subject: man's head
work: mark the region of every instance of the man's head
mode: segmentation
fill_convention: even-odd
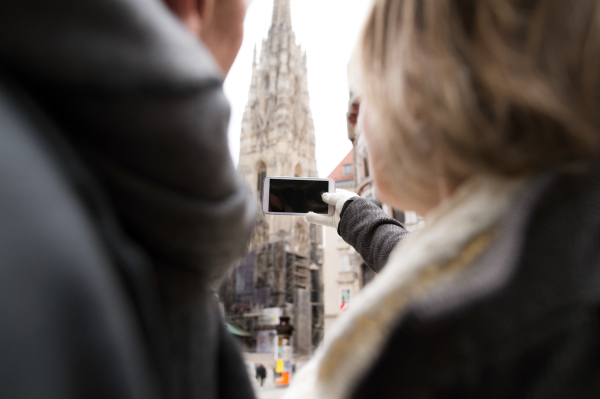
[[[250,0],[164,0],[167,5],[190,31],[201,40],[209,49],[226,76],[234,61],[241,46],[243,37],[243,24],[246,13],[247,6]]]

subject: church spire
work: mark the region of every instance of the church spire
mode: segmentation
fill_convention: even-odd
[[[274,0],[272,22],[271,26],[271,30],[274,28],[284,30],[291,29],[291,17],[290,0]]]

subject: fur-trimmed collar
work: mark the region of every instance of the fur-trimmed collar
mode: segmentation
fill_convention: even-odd
[[[340,316],[311,361],[299,371],[284,399],[338,399],[348,398],[362,377],[376,359],[379,352],[392,332],[395,324],[402,316],[408,305],[433,288],[457,276],[471,265],[488,247],[500,219],[506,213],[517,190],[526,182],[522,180],[507,181],[489,178],[474,178],[464,183],[451,198],[441,204],[426,217],[426,226],[402,242],[392,253],[386,266],[377,278],[356,297],[348,311]]]

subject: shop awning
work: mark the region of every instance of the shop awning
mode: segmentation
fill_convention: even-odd
[[[252,335],[232,325],[233,324],[226,323],[227,328],[230,333],[237,336],[244,337],[252,337]]]

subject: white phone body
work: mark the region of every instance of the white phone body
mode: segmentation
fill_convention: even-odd
[[[334,193],[336,188],[336,184],[333,179],[313,178],[282,177],[265,177],[263,185],[263,195],[262,206],[264,214],[279,215],[304,216],[308,213],[271,212],[269,210],[269,199],[271,184],[271,180],[291,180],[314,181],[328,182],[328,192]],[[328,205],[328,211],[327,216],[332,216],[335,211],[335,205]],[[324,213],[321,214],[325,215]]]

